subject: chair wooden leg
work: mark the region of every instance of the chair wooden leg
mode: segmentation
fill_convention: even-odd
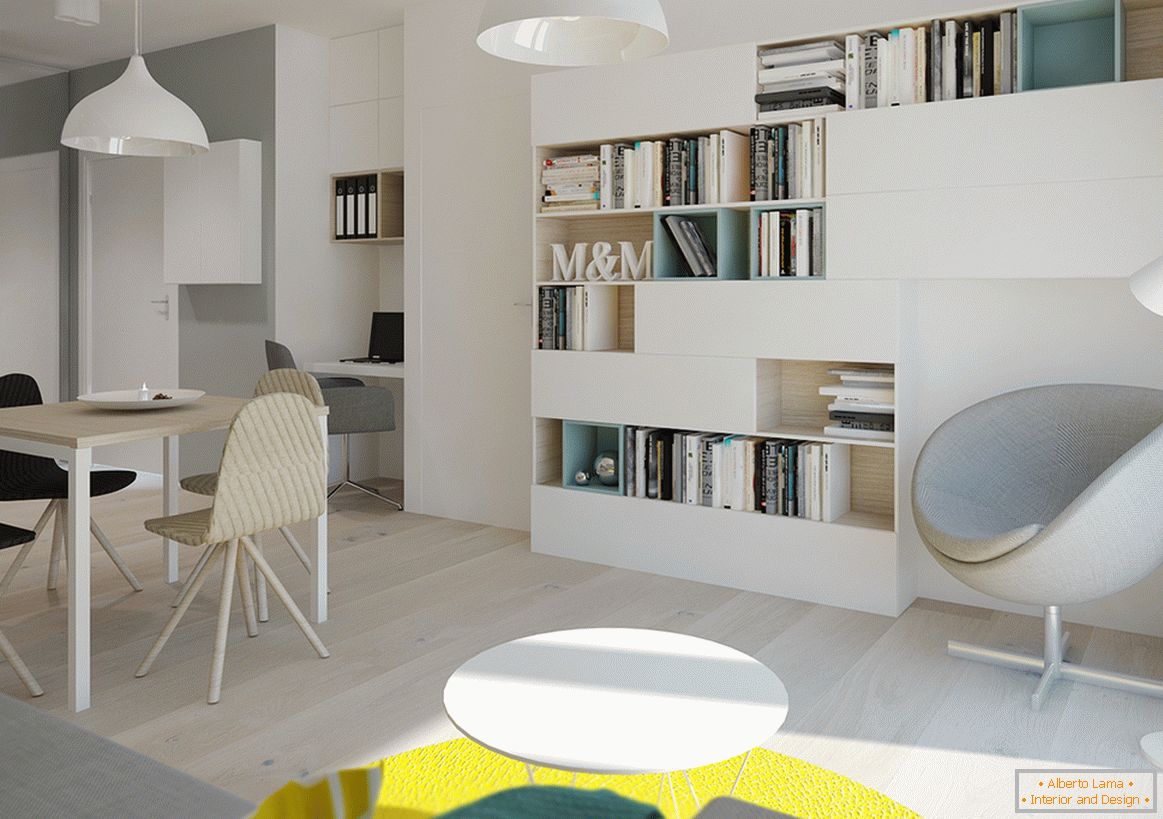
[[[211,547],[211,553],[207,559],[192,577],[192,582],[164,627],[161,633],[135,673],[135,677],[143,677],[148,673],[152,665],[200,590],[202,586],[208,577],[208,571],[215,557],[223,550],[225,544],[217,544]]]
[[[240,542],[236,539],[227,543],[221,581],[218,616],[210,677],[208,699],[208,704],[216,704],[220,699],[222,677],[229,624],[230,611],[235,580],[235,572]]]
[[[49,502],[33,529],[37,537],[22,546],[16,557],[9,566],[0,582],[0,596],[14,579],[16,574],[24,563],[28,555],[36,543],[40,535],[55,512],[56,500]]]
[[[43,695],[44,691],[16,652],[15,649],[2,632],[0,632],[0,656],[7,660],[32,697],[38,697]]]
[[[256,569],[255,574],[255,592],[257,616],[258,621],[264,623],[269,622],[268,594],[265,576]],[[253,538],[244,538],[245,542],[258,552],[262,554],[261,535],[257,535]]]
[[[239,549],[236,556],[237,564],[237,578],[248,637],[256,637],[258,633],[253,595],[251,584],[248,559],[245,554],[245,550]]]
[[[64,548],[64,537],[66,525],[65,518],[65,502],[57,500],[56,505],[56,512],[53,527],[53,536],[48,571],[47,590],[56,590],[58,583],[60,562],[63,556]]]
[[[247,549],[256,566],[265,576],[270,587],[286,608],[293,619],[309,642],[321,658],[328,658],[330,654],[291,597],[261,554],[254,550],[249,544],[244,542],[243,546]]]
[[[139,592],[143,590],[143,586],[128,566],[105,534],[91,517],[90,519],[90,530],[119,571],[134,590]]]
[[[287,542],[296,556],[307,571],[311,574],[312,570],[311,561],[307,554],[293,533],[289,527],[279,527],[279,531]]]
[[[182,587],[171,603],[171,608],[176,608],[179,604],[199,573],[209,559],[216,548],[216,544],[206,547],[188,576]]]

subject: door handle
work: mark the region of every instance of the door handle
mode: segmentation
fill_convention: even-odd
[[[156,305],[164,305],[164,314],[168,319],[170,312],[169,306],[170,302],[168,295],[164,298],[159,300],[150,300],[149,303]]]

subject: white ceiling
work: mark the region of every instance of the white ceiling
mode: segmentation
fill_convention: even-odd
[[[143,51],[153,51],[276,23],[328,37],[340,36],[403,23],[405,6],[418,0],[142,0]],[[129,56],[132,51],[133,0],[101,0],[101,21],[97,27],[84,27],[54,20],[54,0],[0,0],[0,85],[44,75],[38,65],[69,70]]]

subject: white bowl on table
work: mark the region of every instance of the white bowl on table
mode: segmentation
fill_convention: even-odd
[[[156,389],[150,388],[148,392],[149,398],[142,398],[140,389],[121,390],[92,393],[79,396],[77,400],[95,408],[125,411],[143,411],[163,409],[190,404],[202,398],[205,394],[203,390],[167,388]],[[155,400],[153,396],[160,395],[170,396],[168,398]]]

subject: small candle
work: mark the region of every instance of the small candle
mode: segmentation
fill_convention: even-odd
[[[150,395],[149,390],[146,383],[144,381],[139,391],[139,400],[146,401],[150,400]]]

